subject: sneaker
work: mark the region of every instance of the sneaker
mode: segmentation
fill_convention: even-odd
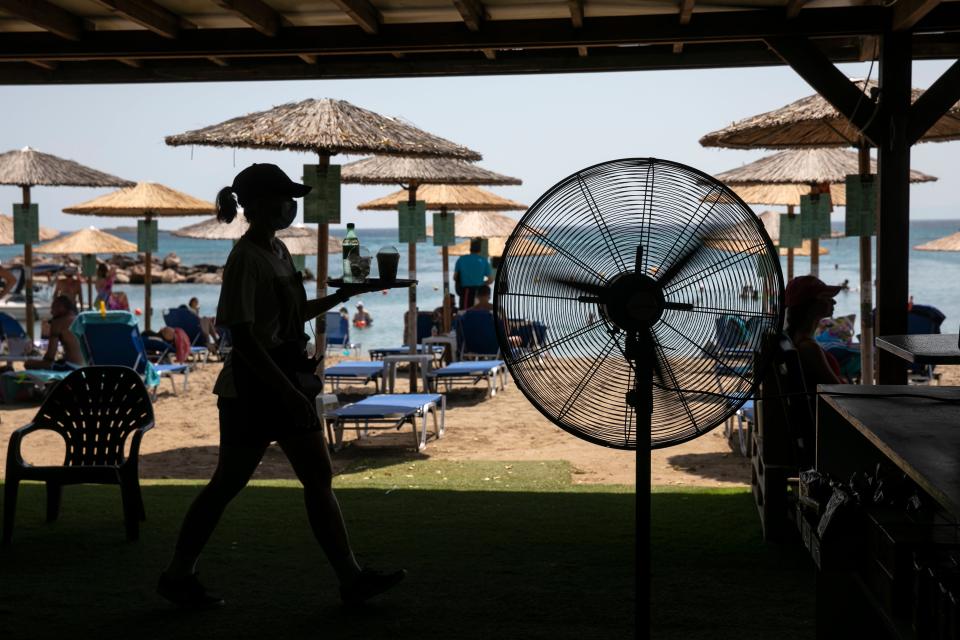
[[[219,607],[224,604],[224,600],[221,596],[208,592],[198,580],[199,573],[195,573],[181,578],[172,578],[163,572],[158,580],[157,593],[171,602],[181,607],[195,609],[209,609]]]
[[[385,573],[364,568],[357,579],[348,586],[340,586],[340,592],[341,600],[346,604],[359,604],[395,586],[403,580],[406,575],[406,570],[402,569],[391,573]]]

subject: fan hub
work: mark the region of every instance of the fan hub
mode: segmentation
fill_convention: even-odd
[[[659,320],[664,310],[664,297],[661,289],[656,280],[644,274],[627,272],[614,277],[609,283],[603,298],[602,310],[606,318],[623,331],[636,331],[649,328]]]

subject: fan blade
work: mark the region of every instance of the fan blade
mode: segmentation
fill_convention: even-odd
[[[704,245],[698,243],[692,247],[685,253],[678,258],[667,270],[658,275],[657,281],[662,288],[667,286],[678,274],[699,252],[703,250]]]
[[[603,285],[597,284],[591,282],[567,279],[559,278],[552,278],[553,282],[564,285],[593,296],[601,296],[605,293],[606,289]]]

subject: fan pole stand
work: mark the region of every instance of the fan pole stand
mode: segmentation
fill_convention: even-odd
[[[636,594],[635,634],[637,638],[650,638],[651,560],[650,548],[651,544],[651,451],[649,446],[641,447],[641,437],[651,432],[652,423],[654,367],[655,348],[648,331],[632,331],[627,333],[626,354],[631,363],[634,374],[634,389],[627,393],[626,401],[635,410],[637,445],[636,454],[635,537],[635,590]]]

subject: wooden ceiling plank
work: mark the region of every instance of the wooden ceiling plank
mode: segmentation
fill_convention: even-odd
[[[574,27],[578,29],[583,27],[584,19],[584,0],[568,0],[568,5],[572,23]]]
[[[680,24],[685,25],[690,23],[692,16],[695,0],[680,0],[679,13]]]
[[[791,19],[797,17],[803,7],[809,0],[788,0],[786,7],[786,16]]]
[[[487,60],[496,60],[496,51],[492,49],[482,49],[482,52]]]
[[[266,36],[273,37],[278,33],[282,20],[280,14],[271,7],[260,0],[215,0],[217,5],[234,13],[252,27]]]
[[[0,0],[0,8],[9,13],[29,23],[55,34],[60,37],[72,40],[79,40],[83,31],[82,21],[78,17],[59,7],[42,0]]]
[[[299,54],[297,57],[307,64],[316,64],[319,58],[315,55],[305,54]]]
[[[133,22],[163,37],[173,39],[179,35],[182,22],[180,17],[161,6],[150,0],[93,0],[99,4],[119,14]]]
[[[229,67],[229,62],[223,58],[215,57],[209,57],[208,60],[216,65],[220,67]]]
[[[53,71],[57,69],[59,65],[56,61],[51,61],[33,60],[29,62],[29,63],[35,66],[48,71]]]
[[[382,19],[378,10],[367,0],[330,0],[346,13],[368,34],[374,34],[378,33]]]
[[[134,59],[128,58],[117,58],[117,61],[131,68],[138,69],[142,67],[142,64],[138,61]]]
[[[479,31],[482,24],[485,18],[485,10],[482,4],[479,0],[453,0],[453,4],[462,17],[464,23],[470,31]]]
[[[924,17],[933,9],[940,4],[941,0],[897,0],[893,7],[893,11],[891,27],[893,31],[902,31],[911,29]]]

